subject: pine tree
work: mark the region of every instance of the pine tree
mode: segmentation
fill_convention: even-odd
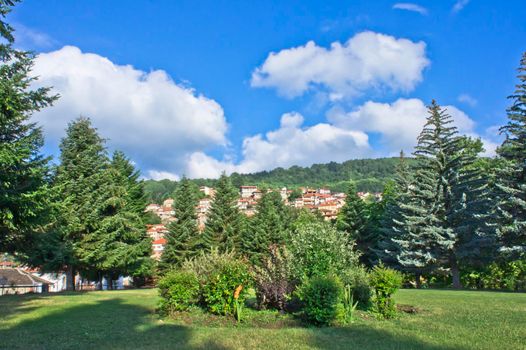
[[[160,267],[164,271],[180,266],[185,259],[193,257],[199,252],[200,240],[201,238],[198,229],[196,207],[198,203],[195,186],[192,182],[184,176],[178,185],[174,194],[174,199],[173,208],[176,220],[169,225],[169,231],[166,237],[167,243],[163,252]]]
[[[444,266],[450,269],[455,289],[460,287],[459,259],[476,258],[477,254],[473,251],[473,247],[479,247],[482,242],[486,242],[491,235],[483,224],[482,213],[487,210],[488,196],[486,181],[474,165],[476,161],[476,142],[464,137],[459,137],[457,129],[452,124],[452,119],[434,100],[429,107],[429,116],[422,132],[419,136],[415,154],[419,162],[415,181],[411,187],[408,202],[400,205],[405,212],[401,223],[405,229],[400,238],[394,241],[400,245],[399,263],[403,266],[410,266],[429,269],[435,266]]]
[[[34,238],[34,234],[42,232],[43,225],[47,224],[49,211],[49,159],[42,156],[40,150],[44,142],[41,129],[29,121],[32,114],[50,105],[58,97],[50,95],[50,88],[30,89],[31,84],[37,79],[30,76],[34,58],[32,53],[14,49],[13,28],[3,21],[16,1],[0,0],[0,191],[0,251],[13,253],[27,250]]]
[[[263,191],[263,194],[256,207],[256,214],[251,218],[247,227],[243,232],[241,241],[242,251],[253,263],[258,264],[268,255],[270,246],[275,244],[280,245],[284,243],[287,234],[291,227],[291,216],[289,212],[289,208],[285,206],[280,194],[275,191]]]
[[[400,267],[403,271],[415,274],[415,278],[418,288],[420,285],[420,276],[425,273],[433,271],[438,265],[437,255],[439,256],[435,242],[441,240],[437,238],[443,234],[440,222],[434,210],[436,185],[435,175],[429,168],[423,165],[429,160],[425,159],[420,159],[412,181],[408,183],[407,193],[401,193],[397,200],[397,207],[393,213],[390,237],[390,252],[394,253],[396,258],[396,266]]]
[[[367,233],[368,214],[365,202],[358,196],[354,182],[351,181],[348,188],[344,205],[338,215],[336,224],[338,229],[347,233],[350,240],[356,242],[356,247],[362,254],[361,259],[368,262],[369,256],[367,253],[369,253],[370,242]]]
[[[222,252],[235,249],[239,252],[240,246],[240,237],[243,227],[243,221],[237,205],[238,196],[238,192],[232,185],[228,177],[223,173],[217,183],[215,196],[209,211],[203,236],[203,243],[206,248],[216,247]]]
[[[66,133],[66,137],[61,140],[60,149],[60,164],[57,169],[54,183],[54,187],[62,201],[61,206],[62,211],[60,219],[59,239],[71,246],[70,252],[74,255],[67,259],[71,262],[67,267],[67,290],[74,290],[73,278],[76,272],[80,270],[88,271],[93,267],[81,261],[86,261],[86,250],[82,246],[85,236],[94,233],[99,227],[101,219],[101,209],[105,204],[104,181],[105,173],[109,165],[109,160],[104,145],[104,140],[98,135],[97,130],[93,128],[89,119],[81,117],[69,124]],[[57,255],[63,252],[56,252]]]
[[[500,216],[498,232],[501,239],[501,250],[511,260],[526,254],[526,53],[524,53],[520,63],[518,78],[519,82],[516,86],[515,92],[509,97],[512,101],[512,105],[507,111],[509,122],[501,128],[501,133],[506,134],[506,139],[498,150],[498,155],[505,160],[504,168],[499,172],[499,180],[497,184],[499,195],[498,209]]]
[[[79,245],[79,253],[82,262],[97,272],[99,280],[104,276],[111,282],[120,275],[128,275],[141,276],[147,273],[151,265],[150,255],[151,251],[151,242],[144,229],[145,225],[143,219],[146,202],[142,193],[141,184],[138,180],[139,174],[122,152],[115,152],[110,164],[103,174],[103,180],[100,186],[102,198],[100,207],[98,211],[100,222],[94,231],[86,233]],[[109,283],[110,289],[113,283]]]
[[[401,150],[400,156],[392,186],[387,188],[384,192],[382,199],[385,207],[380,223],[378,243],[376,249],[374,250],[376,259],[375,264],[381,262],[393,268],[401,268],[396,257],[400,252],[400,247],[392,239],[400,239],[404,230],[401,203],[407,203],[410,193],[410,188],[413,178],[409,167],[405,158],[405,154]]]

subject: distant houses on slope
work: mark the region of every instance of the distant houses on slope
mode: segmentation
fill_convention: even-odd
[[[336,219],[339,212],[345,203],[346,194],[342,193],[332,193],[330,189],[326,188],[319,188],[317,189],[305,187],[300,188],[301,195],[294,199],[289,200],[293,191],[284,187],[279,190],[281,197],[285,204],[297,208],[305,208],[314,212],[319,212],[328,221]],[[172,207],[174,200],[170,198],[165,200],[162,205],[156,204],[149,204],[144,211],[155,213],[161,220],[162,224],[147,225],[147,233],[152,240],[152,258],[159,260],[166,243],[165,234],[168,232],[167,225],[176,219]],[[262,197],[263,193],[257,186],[241,186],[239,189],[238,207],[240,212],[250,217],[256,213],[256,207],[258,200]],[[205,186],[201,186],[199,190],[203,193],[204,197],[200,199],[196,208],[199,229],[203,230],[205,226],[208,212],[211,206],[215,193],[213,188]],[[358,196],[364,200],[381,200],[381,193],[357,192]]]

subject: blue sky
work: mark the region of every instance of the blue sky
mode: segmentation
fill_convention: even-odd
[[[425,115],[424,107],[433,97],[456,118],[461,132],[484,139],[489,155],[500,140],[494,130],[505,122],[506,96],[512,92],[519,58],[526,49],[526,7],[524,1],[442,0],[411,2],[381,1],[110,1],[69,1],[25,0],[7,18],[17,29],[19,46],[43,53],[36,62],[35,71],[41,78],[39,84],[53,85],[62,97],[55,106],[35,116],[46,132],[46,152],[56,155],[58,142],[68,121],[82,114],[90,117],[103,136],[109,138],[108,147],[122,149],[137,163],[146,178],[176,178],[184,173],[192,177],[217,176],[222,170],[246,172],[355,158],[395,155],[402,148],[410,152]]]

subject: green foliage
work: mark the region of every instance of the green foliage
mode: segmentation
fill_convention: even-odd
[[[516,291],[526,291],[526,259],[515,260],[504,262],[494,262],[489,265],[479,269],[472,269],[464,272],[462,279],[463,283],[466,288],[481,289],[503,290]]]
[[[248,267],[245,263],[239,260],[231,260],[218,267],[218,269],[212,272],[203,288],[203,300],[207,309],[212,313],[224,315],[233,315],[235,311],[235,306],[236,302],[243,304],[246,296],[246,291],[252,282]],[[237,298],[234,297],[236,291],[241,285],[241,289]]]
[[[295,276],[299,279],[307,278],[318,275],[325,275],[328,273],[336,273],[352,266],[357,265],[358,255],[353,249],[353,245],[345,232],[339,231],[330,224],[322,222],[314,222],[300,225],[295,232],[291,235],[290,242],[288,247],[293,257],[294,266],[293,267]]]
[[[186,271],[173,271],[169,272],[159,280],[158,286],[161,299],[159,305],[159,309],[164,313],[170,313],[176,311],[186,311],[191,306],[196,304],[199,300],[199,295],[200,287],[198,279],[195,273]]]
[[[195,208],[198,202],[195,193],[195,185],[188,180],[187,178],[183,177],[174,194],[174,198],[173,209],[175,214],[176,220],[169,225],[169,233],[166,235],[167,243],[162,255],[160,267],[165,271],[180,266],[185,259],[195,256],[199,250],[200,240],[197,224],[197,214]]]
[[[266,257],[269,251],[269,247],[274,244],[283,244],[288,235],[291,225],[290,207],[286,207],[281,197],[280,193],[275,191],[271,192],[264,191],[262,197],[258,202],[256,208],[256,214],[249,221],[247,226],[243,232],[241,241],[242,251],[245,256],[254,264],[261,264],[262,260]]]
[[[207,282],[213,272],[218,270],[224,265],[236,260],[236,254],[232,251],[222,252],[221,253],[217,247],[212,249],[209,251],[202,251],[196,256],[190,259],[185,260],[182,264],[182,269],[185,270],[194,272],[198,278],[202,287]]]
[[[226,251],[234,249],[239,252],[240,244],[240,238],[243,228],[243,220],[237,206],[238,192],[232,185],[229,178],[224,174],[222,174],[217,184],[214,199],[208,214],[206,225],[203,234],[203,243],[206,248],[218,247],[220,251]]]
[[[339,276],[342,282],[345,286],[350,288],[352,294],[353,300],[360,304],[360,306],[364,308],[370,305],[371,298],[372,292],[372,288],[370,284],[369,275],[367,271],[364,267],[360,266],[349,268],[341,272],[339,272]]]
[[[287,297],[293,292],[296,283],[293,271],[293,258],[285,246],[272,245],[269,249],[269,254],[260,266],[254,266],[254,279],[258,304],[259,308],[263,309],[268,308],[275,308],[282,311],[285,309]]]
[[[305,281],[298,289],[297,294],[303,304],[303,311],[307,320],[317,325],[329,325],[340,319],[342,319],[344,315],[343,299],[344,295],[344,287],[340,280],[335,276],[331,275],[325,276],[315,276]]]
[[[383,266],[383,263],[374,267],[370,274],[370,282],[374,289],[375,293],[374,302],[375,310],[380,317],[388,319],[396,316],[396,311],[395,302],[392,296],[401,286],[403,278],[400,272]]]
[[[485,223],[486,216],[490,210],[489,192],[487,190],[486,180],[479,168],[475,167],[477,153],[481,151],[481,143],[465,137],[460,137],[451,117],[434,100],[428,108],[429,114],[423,129],[419,136],[415,154],[418,160],[415,177],[406,195],[401,196],[397,201],[401,211],[395,221],[396,236],[391,238],[397,247],[397,262],[403,269],[419,274],[425,271],[429,271],[439,266],[449,268],[455,288],[460,288],[459,260],[471,260],[477,264],[484,255],[479,250],[491,245],[493,233]]]
[[[368,247],[370,244],[366,236],[367,214],[366,204],[357,194],[356,185],[352,182],[350,182],[346,195],[345,204],[341,209],[338,215],[337,224],[338,229],[347,233],[350,239],[355,240],[357,249],[362,253],[368,252]]]
[[[149,272],[152,265],[150,260],[151,248],[151,242],[144,229],[143,212],[146,204],[142,190],[142,185],[138,179],[140,174],[122,152],[117,151],[113,155],[111,162],[108,167],[104,170],[100,184],[100,198],[95,198],[98,202],[98,210],[97,214],[99,221],[94,227],[94,231],[88,232],[84,235],[78,245],[79,260],[87,270],[97,271],[101,275],[105,275],[111,280],[121,275],[139,276]]]
[[[44,142],[41,128],[30,121],[33,114],[53,103],[58,96],[51,96],[49,88],[32,89],[31,87],[38,78],[29,76],[34,58],[34,53],[17,50],[14,46],[13,28],[3,20],[14,5],[14,1],[1,1],[0,6],[0,196],[0,251],[21,253],[28,250],[36,234],[41,233],[50,220],[49,203],[50,192],[49,185],[49,159],[42,156],[40,150]]]
[[[497,209],[499,214],[498,231],[501,241],[501,250],[508,259],[516,259],[522,256],[526,256],[526,53],[524,53],[520,62],[518,78],[519,82],[513,94],[509,97],[512,101],[512,105],[507,111],[508,123],[501,128],[501,132],[506,135],[506,139],[498,150],[498,155],[504,159],[503,166],[498,173],[497,189],[498,201]]]

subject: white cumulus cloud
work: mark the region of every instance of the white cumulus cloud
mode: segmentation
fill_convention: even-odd
[[[145,72],[128,65],[118,65],[99,55],[90,53],[83,53],[78,47],[66,46],[59,50],[41,54],[36,59],[33,73],[39,77],[38,86],[53,86],[53,91],[61,96],[54,106],[36,114],[35,119],[43,126],[47,141],[55,146],[63,135],[68,122],[82,115],[91,118],[103,138],[108,138],[110,147],[125,151],[146,173],[150,170],[149,176],[159,178],[181,170],[189,154],[213,147],[227,144],[226,134],[227,124],[222,107],[215,101],[199,94],[195,90],[174,82],[165,71],[159,70]]]
[[[319,88],[326,90],[333,100],[352,97],[372,89],[386,89],[394,91],[411,91],[422,79],[422,73],[425,67],[429,65],[429,61],[426,55],[426,44],[422,41],[416,42],[403,38],[398,38],[388,35],[367,31],[352,36],[346,43],[334,42],[327,48],[319,46],[313,41],[309,41],[305,45],[270,53],[262,65],[255,69],[252,74],[251,85],[255,87],[267,87],[276,88],[279,94],[290,98],[299,96],[312,89]]]
[[[402,149],[408,152],[412,152],[418,136],[422,130],[428,113],[426,105],[419,99],[407,99],[401,98],[392,103],[381,103],[369,101],[354,110],[347,112],[339,108],[333,108],[327,114],[327,119],[337,127],[353,130],[361,130],[367,133],[376,133],[380,135],[380,141],[387,155],[395,155]],[[454,124],[462,134],[474,137],[480,137],[475,130],[476,123],[465,113],[453,105],[443,106],[453,118]],[[481,137],[486,147],[486,155],[494,151],[494,144],[485,137]]]
[[[194,153],[189,159],[187,173],[190,177],[217,177],[222,171],[246,173],[272,169],[276,167],[289,167],[293,165],[305,166],[332,161],[343,161],[353,158],[359,158],[371,154],[367,136],[364,132],[340,128],[327,123],[322,123],[307,127],[302,127],[303,117],[297,113],[286,113],[281,118],[280,127],[263,135],[259,134],[244,139],[242,150],[243,159],[238,165],[230,161],[220,161],[201,152]]]
[[[393,5],[393,9],[396,9],[409,11],[416,12],[422,15],[426,15],[428,14],[428,10],[424,7],[420,5],[412,3],[397,3]]]

